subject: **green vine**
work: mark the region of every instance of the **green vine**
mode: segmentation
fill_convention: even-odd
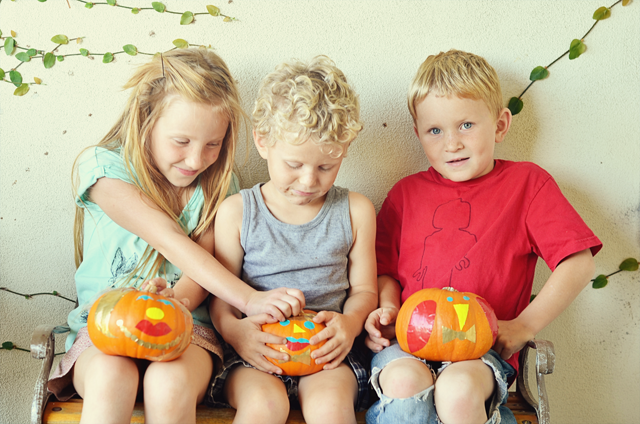
[[[0,40],[4,40],[4,44],[0,45],[0,49],[4,49],[6,55],[11,56],[18,50],[24,50],[15,54],[15,58],[21,62],[8,72],[9,79],[6,79],[7,73],[0,67],[0,81],[12,84],[17,87],[13,94],[17,96],[22,96],[29,92],[30,86],[35,84],[39,85],[43,83],[39,77],[34,77],[34,82],[24,82],[22,74],[17,69],[25,63],[29,63],[34,59],[40,59],[45,69],[49,69],[55,65],[56,61],[60,62],[64,61],[66,57],[77,56],[82,56],[87,58],[93,60],[95,56],[102,56],[102,63],[110,63],[114,61],[116,55],[125,53],[131,56],[142,55],[154,55],[158,53],[141,52],[135,45],[131,44],[124,45],[121,51],[100,53],[91,52],[84,48],[80,48],[78,53],[56,54],[57,50],[62,46],[74,41],[79,45],[85,37],[70,38],[62,34],[58,34],[51,38],[52,42],[58,44],[50,51],[39,49],[21,47],[16,41],[17,34],[12,30],[10,37],[3,37],[0,29]],[[191,44],[183,39],[177,39],[173,41],[174,47],[168,51],[178,48],[199,47],[212,47],[203,45]]]
[[[46,292],[27,294],[17,292],[9,289],[5,287],[0,287],[0,290],[17,295],[23,297],[28,300],[34,298],[32,297],[38,296],[47,295],[61,298],[66,300],[75,304],[76,300],[71,299],[64,296],[55,290],[51,292]]]
[[[570,60],[576,59],[586,51],[586,46],[584,40],[599,22],[610,17],[612,8],[621,2],[623,6],[627,6],[632,0],[618,0],[609,7],[602,6],[595,11],[592,18],[596,21],[581,39],[573,39],[570,44],[569,49],[556,59],[546,66],[537,66],[532,70],[529,78],[531,82],[529,84],[518,97],[512,97],[509,101],[507,106],[513,115],[517,114],[523,109],[524,104],[521,98],[533,84],[537,81],[547,78],[549,74],[548,68],[555,64],[555,63],[568,54]]]

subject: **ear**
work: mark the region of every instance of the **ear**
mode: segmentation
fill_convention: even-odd
[[[264,138],[256,133],[255,128],[252,132],[254,141],[254,143],[261,157],[266,160],[267,158],[267,145],[266,147]]]
[[[500,112],[499,116],[496,122],[496,131],[495,142],[499,143],[503,141],[510,127],[512,119],[512,114],[508,108],[503,108]]]
[[[414,124],[413,128],[414,130],[415,135],[419,138],[419,135],[418,130],[416,125]]]

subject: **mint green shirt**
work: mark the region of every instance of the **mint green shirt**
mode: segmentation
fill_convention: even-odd
[[[86,326],[89,309],[93,303],[105,290],[121,285],[121,281],[132,271],[143,256],[148,244],[138,236],[124,229],[110,219],[96,204],[91,202],[88,197],[88,190],[102,177],[117,179],[131,183],[118,150],[111,151],[101,147],[95,147],[83,153],[78,166],[79,184],[77,196],[75,200],[77,205],[85,209],[83,230],[84,234],[83,260],[75,275],[75,280],[79,306],[68,315],[68,323],[71,330],[66,342],[66,350],[70,349],[80,328]],[[194,230],[199,220],[204,201],[202,187],[198,184],[179,218],[186,226],[189,235]],[[167,261],[163,274],[150,277],[161,277],[167,280],[169,287],[173,286],[183,274],[179,269]],[[195,323],[212,329],[206,301],[192,312]],[[147,267],[127,284],[139,287],[158,253],[155,251]],[[234,174],[227,196],[237,193],[239,189],[238,179]]]

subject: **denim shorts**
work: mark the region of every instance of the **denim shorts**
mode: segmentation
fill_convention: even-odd
[[[424,360],[401,350],[395,338],[389,346],[373,356],[371,366],[371,383],[380,400],[373,405],[367,413],[367,424],[407,422],[416,423],[440,424],[435,408],[433,398],[434,385],[408,399],[392,399],[383,394],[379,385],[379,374],[386,365],[398,359],[409,358],[421,361],[428,366],[434,377],[434,381],[451,362],[432,362]],[[487,424],[517,424],[513,413],[505,406],[508,396],[508,381],[516,375],[515,369],[505,361],[495,351],[491,350],[480,358],[484,363],[492,369],[496,382],[496,389],[489,401],[488,419]]]

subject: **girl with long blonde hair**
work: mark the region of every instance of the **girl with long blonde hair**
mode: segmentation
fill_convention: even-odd
[[[236,84],[223,60],[205,48],[176,50],[157,55],[149,62],[139,67],[124,88],[132,90],[121,117],[102,140],[79,155],[74,165],[76,283],[79,305],[69,316],[70,334],[67,339],[67,352],[49,383],[50,390],[61,400],[77,393],[84,398],[81,422],[129,422],[137,394],[143,394],[146,422],[195,422],[195,406],[204,400],[215,363],[221,358],[222,352],[203,302],[210,292],[249,315],[267,314],[276,320],[298,313],[304,305],[304,298],[300,291],[281,289],[265,293],[257,292],[225,269],[213,256],[214,247],[213,222],[219,206],[226,196],[239,190],[237,178],[232,172],[239,127],[244,117]],[[161,287],[163,294],[180,299],[192,312],[195,326],[192,343],[179,358],[169,362],[151,362],[104,354],[91,343],[86,330],[87,312],[99,293],[112,288],[126,286],[139,287],[149,280]]]

